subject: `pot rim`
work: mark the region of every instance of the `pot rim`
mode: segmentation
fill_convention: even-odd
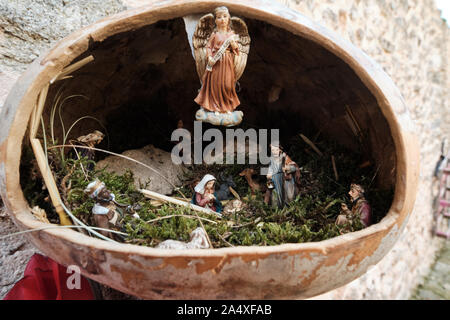
[[[305,250],[326,253],[352,243],[356,244],[363,239],[387,235],[393,229],[402,230],[413,208],[418,182],[419,164],[418,143],[412,122],[400,92],[386,73],[370,58],[362,51],[325,28],[319,25],[297,12],[281,5],[267,1],[237,0],[212,1],[206,0],[167,0],[156,2],[102,19],[91,25],[73,33],[59,42],[51,49],[36,60],[19,79],[8,96],[2,112],[0,134],[0,174],[3,170],[2,183],[0,187],[3,199],[17,225],[24,229],[32,229],[44,227],[49,225],[35,220],[21,189],[19,177],[19,166],[21,155],[16,146],[21,146],[36,99],[41,89],[65,67],[87,50],[90,41],[101,41],[115,34],[136,29],[159,21],[182,17],[186,15],[207,12],[220,5],[226,5],[232,13],[247,18],[261,20],[315,42],[340,58],[352,69],[376,99],[381,110],[389,125],[395,146],[397,174],[393,202],[386,216],[378,223],[359,231],[317,242],[293,243],[262,247],[256,246],[243,246],[227,248],[179,250],[167,250],[120,243],[112,243],[85,235],[71,229],[49,229],[41,231],[79,245],[84,245],[111,251],[126,252],[148,256],[174,257],[179,256],[199,257],[248,254],[261,255],[284,252],[294,254]],[[15,115],[7,115],[11,108],[15,111]]]

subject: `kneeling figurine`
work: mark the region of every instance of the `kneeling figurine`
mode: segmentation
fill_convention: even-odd
[[[350,210],[344,202],[341,206],[341,211],[339,215],[336,220],[336,225],[344,225],[352,222],[354,219],[359,217],[361,223],[366,227],[370,226],[372,222],[372,215],[371,208],[368,202],[365,198],[364,193],[364,189],[361,185],[357,184],[351,184],[349,193],[352,203],[352,209]]]
[[[122,211],[117,207],[126,207],[127,211],[130,210],[131,206],[121,204],[115,201],[115,195],[108,190],[103,182],[97,179],[88,185],[84,191],[88,196],[96,201],[92,211],[94,215],[94,220],[97,227],[108,229],[115,229],[120,228],[120,222],[123,217]],[[102,230],[100,233],[108,237],[113,238],[111,232]],[[139,218],[139,214],[134,213],[132,217]]]
[[[207,208],[219,213],[222,211],[222,204],[218,199],[217,194],[215,191],[215,184],[216,180],[215,177],[209,174],[206,174],[199,183],[195,186],[194,191],[195,191],[192,199],[191,203],[202,207]]]

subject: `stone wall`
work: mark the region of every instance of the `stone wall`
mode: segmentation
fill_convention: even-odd
[[[377,61],[393,79],[403,94],[417,127],[421,148],[421,177],[415,209],[403,234],[394,248],[375,266],[360,278],[345,286],[316,298],[349,299],[407,299],[427,272],[441,243],[431,235],[432,219],[432,205],[436,183],[432,177],[433,170],[440,153],[440,143],[444,137],[450,137],[450,70],[448,63],[450,44],[450,30],[441,18],[432,0],[329,0],[325,1],[303,0],[277,0],[334,31],[360,48]],[[143,4],[144,0],[79,0],[75,1],[57,0],[38,1],[24,0],[17,2],[0,0],[0,108],[13,84],[29,63],[62,37],[104,16]],[[14,282],[21,278],[26,259],[33,251],[28,245],[20,245],[25,239],[10,238],[0,242],[0,246],[7,249],[1,251],[0,264],[11,265],[11,271],[2,268],[0,286],[1,299]],[[6,216],[0,215],[0,234],[12,233],[15,228]]]
[[[444,137],[450,138],[450,81],[449,54],[450,30],[446,23],[442,20],[433,0],[330,0],[324,1],[302,0],[278,0],[282,3],[334,31],[361,49],[378,62],[390,76],[399,88],[407,104],[419,135],[421,150],[421,159],[420,182],[415,207],[404,232],[395,246],[381,261],[362,277],[345,286],[316,298],[322,299],[408,299],[415,288],[427,273],[442,242],[432,236],[431,231],[433,220],[432,204],[436,189],[436,182],[433,178],[433,171],[440,154],[440,144]]]
[[[21,74],[31,62],[62,38],[79,29],[104,17],[127,9],[120,0],[79,0],[75,1],[63,0],[22,0],[18,1],[0,0],[0,111],[9,91]],[[4,297],[18,280],[22,278],[25,267],[31,256],[38,251],[28,240],[26,236],[22,235],[0,239],[0,300]],[[0,198],[0,237],[19,231],[6,212]]]

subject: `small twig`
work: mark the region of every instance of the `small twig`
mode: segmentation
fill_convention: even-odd
[[[245,223],[245,224],[238,225],[234,226],[236,225],[231,226],[231,228],[237,229],[239,228],[248,226],[254,224],[253,220],[252,222]]]
[[[373,182],[376,177],[381,166],[381,165],[382,164],[378,165],[377,169],[372,179],[371,180],[370,184],[368,185],[367,189],[371,189],[370,188]]]
[[[153,191],[142,189],[138,190],[145,196],[149,198],[155,199],[159,201],[162,201],[190,208],[190,209],[204,213],[214,215],[219,217],[223,216],[219,213],[207,208],[201,207],[187,201],[178,200],[173,197],[166,196]]]
[[[207,232],[206,233],[206,229],[203,224],[202,220],[203,219],[199,217],[196,211],[193,211],[196,216],[197,217],[200,224],[206,236],[208,243],[210,247],[210,248],[214,248],[214,247]]]
[[[313,142],[316,142],[319,137],[321,133],[322,129],[320,129],[313,139]]]
[[[248,226],[254,224],[259,223],[261,220],[261,218],[258,218],[253,221],[240,225],[235,226],[231,226],[231,228],[239,228]]]
[[[312,141],[302,134],[300,134],[300,137],[320,156],[323,156],[323,154]]]
[[[85,177],[85,180],[88,181],[89,179],[87,174],[81,161],[80,162],[80,166]],[[78,151],[77,151],[75,146],[72,143],[73,148],[78,159],[79,160],[81,160],[81,157],[79,155]]]
[[[348,122],[353,124],[354,128],[352,129],[357,137],[360,143],[362,148],[367,151],[367,147],[364,141],[364,136],[361,127],[356,119],[356,118],[351,109],[350,106],[346,105],[345,106],[346,112],[349,119]]]
[[[64,199],[67,200],[68,190],[67,186],[66,188],[66,183],[67,181],[73,173],[75,168],[75,166],[73,166],[70,171],[69,171],[67,175],[65,175],[61,181],[61,187],[63,194]]]
[[[217,224],[217,222],[204,218],[196,216],[187,215],[181,214],[176,214],[172,215],[169,215],[156,218],[145,222],[146,223],[150,223],[165,219],[168,219],[174,217],[183,217],[191,219],[198,219],[196,218],[215,224]]]
[[[362,135],[361,132],[362,132],[361,128],[349,106],[347,105],[345,105],[346,111],[353,123],[356,128],[357,131],[360,136]]]
[[[316,142],[323,130],[325,130],[330,125],[331,121],[330,119],[324,126],[322,126],[316,135],[313,139],[313,142]]]
[[[327,176],[326,176],[329,180],[344,188],[346,188],[341,184],[340,184],[334,180]]]
[[[226,240],[226,239],[221,236],[223,235],[219,235],[221,234],[217,232],[217,234],[222,241],[226,244],[231,247],[235,247],[230,243]]]
[[[355,137],[357,137],[359,140],[359,135],[356,127],[351,118],[347,113],[344,117],[347,123]]]
[[[229,187],[230,192],[234,195],[234,196],[237,200],[241,200],[241,199],[238,193],[230,186]]]
[[[337,182],[339,179],[339,178],[336,166],[334,155],[331,156],[331,157],[333,169],[335,176]]]
[[[370,161],[366,161],[358,166],[360,167],[358,168],[362,169],[367,167],[371,165],[371,162]]]
[[[331,201],[330,202],[326,207],[325,205],[325,209],[324,207],[323,211],[325,214],[332,206],[341,201],[340,199],[336,199]]]

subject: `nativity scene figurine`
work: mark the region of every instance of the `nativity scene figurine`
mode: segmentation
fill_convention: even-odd
[[[372,223],[372,210],[370,205],[366,199],[364,194],[365,192],[364,188],[358,184],[352,183],[350,187],[349,195],[352,202],[352,206],[351,211],[345,203],[341,203],[341,211],[339,215],[336,220],[336,225],[342,226],[347,224],[351,224],[355,219],[359,219],[361,223],[364,227],[369,227]]]
[[[281,208],[293,201],[299,193],[300,177],[300,169],[296,163],[286,154],[278,143],[274,143],[270,145],[271,152],[270,163],[267,176],[268,184],[267,184],[269,192],[272,194],[269,198],[274,206],[275,202],[279,208]]]
[[[218,213],[222,212],[222,203],[218,200],[218,196],[215,189],[216,178],[210,174],[206,174],[199,183],[195,186],[194,190],[194,194],[191,203],[192,203],[201,207],[207,208]]]
[[[207,122],[215,125],[232,126],[238,125],[242,121],[243,112],[234,110],[241,104],[236,92],[236,84],[244,72],[250,47],[250,38],[246,24],[242,19],[231,16],[227,8],[222,6],[215,9],[214,14],[210,13],[202,17],[199,21],[193,36],[193,45],[197,71],[202,85],[200,91],[194,101],[202,107],[196,112],[196,120]]]
[[[97,179],[88,184],[84,191],[85,195],[86,194],[96,202],[92,209],[92,213],[94,217],[94,221],[96,226],[103,229],[110,229],[117,230],[121,228],[121,222],[124,216],[124,210],[128,213],[132,213],[132,205],[121,204],[116,201],[115,194],[109,191],[106,187],[105,183]],[[112,233],[105,230],[101,230],[100,233],[112,239],[116,238]],[[137,213],[133,213],[133,217],[138,219],[140,218]]]

